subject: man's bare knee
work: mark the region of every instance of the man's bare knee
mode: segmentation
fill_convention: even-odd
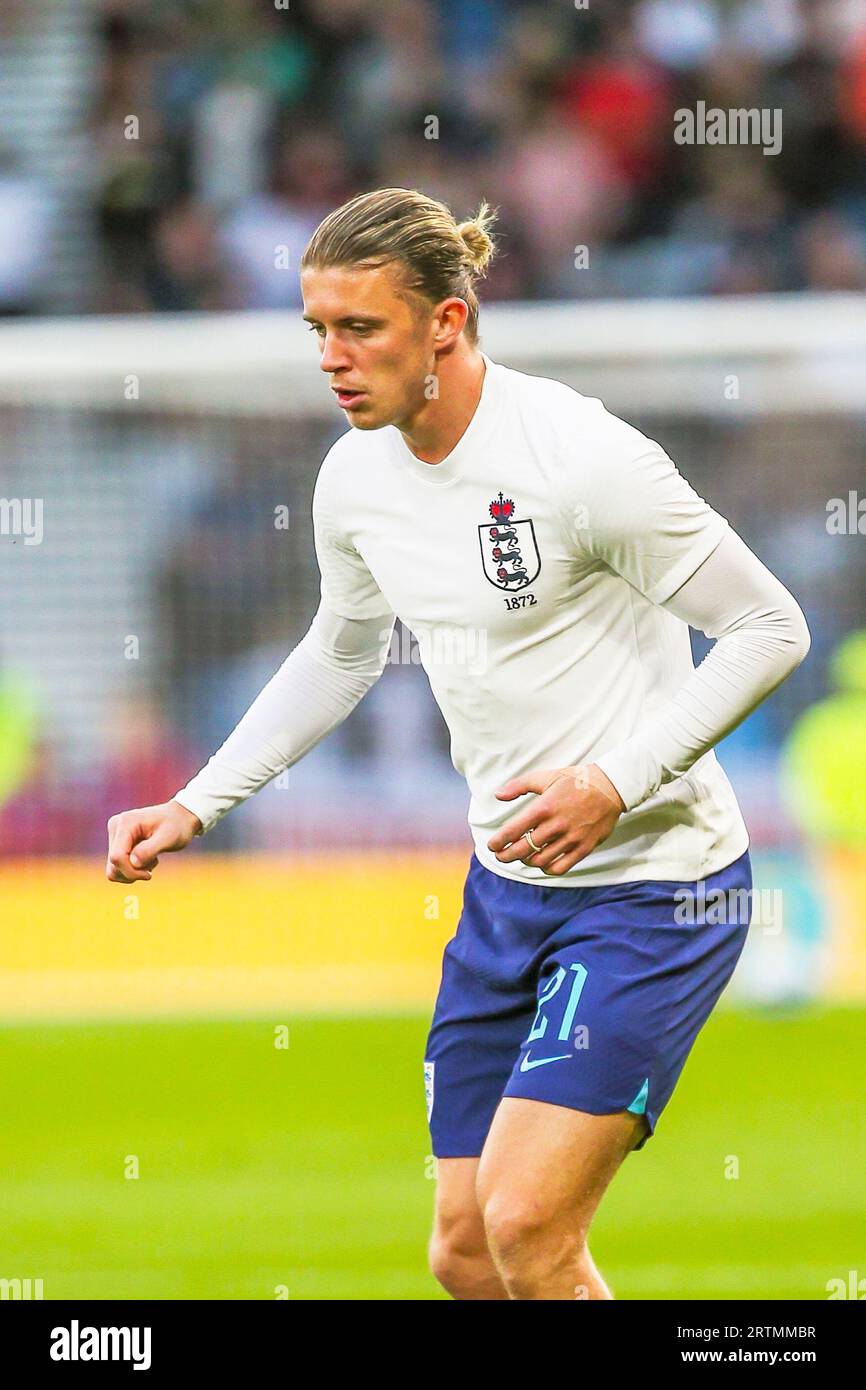
[[[554,1297],[581,1300],[609,1299],[613,1296],[594,1263],[587,1243],[585,1230],[578,1221],[562,1223],[530,1207],[504,1209],[497,1201],[490,1201],[485,1211],[488,1245],[497,1270],[510,1299],[524,1300]],[[559,1292],[552,1295],[548,1292],[552,1284]]]
[[[429,1250],[430,1267],[438,1281],[455,1299],[505,1299],[507,1295],[488,1250],[483,1222],[475,1192],[478,1158],[443,1158],[439,1162],[434,1228]]]
[[[489,1252],[480,1219],[476,1212],[469,1216],[458,1216],[438,1220],[429,1247],[429,1264],[434,1277],[455,1299],[493,1298],[502,1296],[501,1285]]]
[[[565,1276],[570,1269],[577,1272],[586,1246],[586,1233],[579,1220],[564,1222],[542,1202],[510,1199],[495,1193],[489,1195],[484,1208],[484,1218],[488,1247],[511,1297],[533,1297],[536,1286],[546,1278],[558,1274]]]

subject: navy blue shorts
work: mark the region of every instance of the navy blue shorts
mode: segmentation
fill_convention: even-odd
[[[649,1128],[636,1147],[643,1147],[671,1094],[696,1037],[729,980],[745,943],[751,912],[751,867],[748,851],[730,866],[698,883],[647,880],[611,886],[564,888],[522,883],[495,874],[472,855],[457,932],[445,948],[442,979],[425,1053],[425,1086],[433,1152],[436,1157],[479,1156],[500,1098],[524,1097],[601,1115],[629,1110],[645,1114]]]

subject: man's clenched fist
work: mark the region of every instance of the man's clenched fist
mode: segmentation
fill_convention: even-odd
[[[161,852],[173,852],[185,848],[202,829],[200,819],[175,800],[163,804],[126,811],[111,817],[107,824],[109,843],[106,875],[109,881],[125,883],[150,879]]]

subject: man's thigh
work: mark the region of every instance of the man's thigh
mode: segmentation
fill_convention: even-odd
[[[563,1106],[523,1098],[505,1097],[496,1111],[475,1175],[475,1192],[480,1211],[489,1213],[493,1205],[504,1220],[512,1213],[516,1221],[532,1221],[542,1228],[566,1222],[569,1230],[586,1240],[590,1224],[606,1188],[629,1152],[644,1139],[648,1128],[645,1116],[625,1111],[608,1114],[594,1114]]]
[[[535,1194],[542,1183],[556,1205],[569,1205],[571,1188],[598,1190],[599,1198],[624,1157],[646,1133],[645,1117],[627,1112],[599,1116],[531,1100],[507,1098],[500,1102],[481,1156],[438,1159],[434,1228],[434,1235],[450,1235],[459,1227],[469,1243],[483,1249],[485,1242],[481,1202],[493,1185],[505,1183],[514,1195]],[[574,1183],[562,1183],[563,1166],[576,1177]]]

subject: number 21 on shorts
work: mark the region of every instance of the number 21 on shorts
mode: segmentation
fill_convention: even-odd
[[[548,1020],[544,1013],[545,1007],[560,990],[568,975],[572,975],[570,991],[557,1036],[559,1041],[567,1041],[570,1036],[578,1003],[587,977],[587,970],[582,964],[572,963],[568,970],[559,966],[539,997],[538,1006],[533,1025],[526,1039],[527,1045],[544,1037],[547,1032]]]

